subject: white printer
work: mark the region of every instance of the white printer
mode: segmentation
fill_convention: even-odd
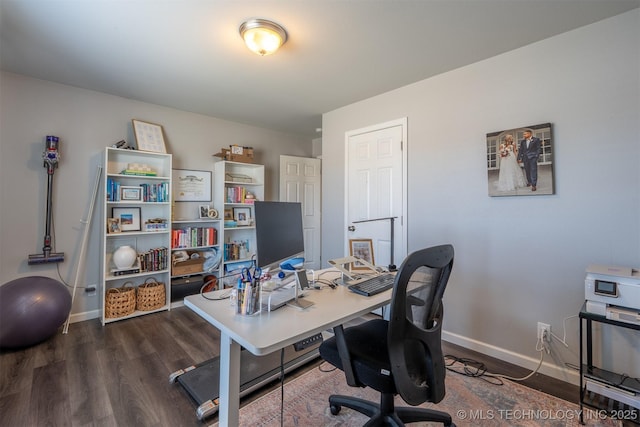
[[[608,319],[629,323],[640,324],[640,273],[638,269],[626,267],[590,265],[587,270],[585,285],[586,311],[592,313],[604,316]]]

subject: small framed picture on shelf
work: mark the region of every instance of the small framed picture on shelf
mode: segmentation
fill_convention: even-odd
[[[373,248],[372,239],[350,239],[349,241],[350,255],[361,259],[371,264],[375,264],[374,259],[374,255]],[[352,270],[357,270],[368,269],[367,267],[360,263],[354,262],[351,267]]]
[[[231,208],[226,208],[224,211],[224,220],[234,220],[233,211]]]
[[[107,218],[107,233],[110,234],[119,233],[121,232],[120,223],[120,219],[118,218]]]
[[[142,201],[142,188],[138,186],[120,186],[120,201]]]
[[[141,209],[138,207],[112,207],[112,215],[113,219],[117,219],[120,225],[120,229],[122,232],[137,231],[141,231]]]
[[[233,218],[236,222],[238,226],[245,226],[250,225],[251,221],[251,209],[247,207],[238,207],[233,209]]]
[[[209,208],[208,214],[208,218],[213,219],[217,219],[218,217],[218,211],[214,208]]]
[[[209,214],[210,206],[208,205],[200,205],[199,208],[199,217],[200,219],[204,219],[209,218]]]
[[[132,124],[138,150],[159,153],[166,153],[165,143],[163,133],[163,129],[161,125],[156,124],[133,119]]]

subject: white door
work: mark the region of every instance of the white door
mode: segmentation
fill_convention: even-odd
[[[391,264],[391,237],[393,233],[393,260],[395,265],[399,266],[407,255],[406,216],[406,119],[399,120],[346,133],[347,156],[346,211],[347,235],[349,239],[372,239],[375,265],[387,267]],[[349,241],[346,245],[345,253],[349,254]],[[392,221],[390,217],[394,217],[392,234],[391,230]]]
[[[321,252],[321,163],[320,159],[289,156],[282,155],[280,159],[280,182],[279,193],[280,201],[301,202],[302,206],[305,253],[305,269],[321,269]]]

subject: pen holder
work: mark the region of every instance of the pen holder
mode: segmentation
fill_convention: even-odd
[[[256,280],[251,281],[239,281],[236,287],[236,313],[242,315],[255,315],[261,311],[261,291],[260,282]]]

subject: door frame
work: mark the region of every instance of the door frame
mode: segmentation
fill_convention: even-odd
[[[407,215],[408,203],[407,199],[408,191],[407,187],[408,181],[408,173],[407,169],[408,161],[408,138],[407,127],[408,121],[407,117],[401,118],[345,132],[345,141],[344,145],[345,153],[345,164],[344,168],[345,174],[344,201],[344,214],[343,223],[344,225],[343,236],[347,237],[348,215],[349,185],[349,139],[354,136],[398,126],[402,128],[402,189],[402,211],[397,216],[396,224],[400,224],[400,232],[395,233],[396,240],[400,236],[400,246],[394,242],[395,247],[403,247],[406,254],[408,255],[408,246]],[[344,238],[344,254],[349,254],[349,248],[348,239]],[[393,259],[399,267],[403,260]]]

